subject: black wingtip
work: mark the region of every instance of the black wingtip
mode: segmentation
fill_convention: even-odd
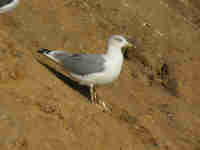
[[[49,54],[47,53],[52,52],[50,50],[42,48],[40,48],[37,52],[41,54],[45,54],[43,53]]]

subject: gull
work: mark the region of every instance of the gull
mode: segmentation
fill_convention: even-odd
[[[4,13],[9,11],[15,8],[19,2],[19,0],[0,0],[0,13]]]
[[[133,47],[133,45],[126,40],[123,36],[117,35],[112,35],[108,40],[107,45],[107,49],[106,53],[100,54],[87,54],[83,53],[77,54],[73,54],[69,52],[57,50],[56,50],[41,49],[37,52],[47,57],[61,66],[65,71],[69,73],[70,76],[81,84],[86,85],[90,87],[90,90],[91,102],[94,103],[98,104],[95,86],[97,85],[106,84],[110,83],[117,79],[121,71],[122,66],[123,62],[123,55],[121,50],[125,47],[127,48],[129,47]]]

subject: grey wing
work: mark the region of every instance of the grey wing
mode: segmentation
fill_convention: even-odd
[[[57,53],[58,54],[53,56],[62,64],[65,69],[71,71],[73,73],[80,75],[86,75],[92,73],[100,72],[104,70],[104,66],[105,60],[102,55],[94,54],[72,54],[64,52],[60,52],[60,53],[61,54]]]
[[[0,7],[2,7],[14,1],[12,0],[0,0]]]

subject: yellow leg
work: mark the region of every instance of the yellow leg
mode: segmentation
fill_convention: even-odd
[[[92,103],[96,103],[97,104],[98,103],[97,99],[97,95],[95,86],[94,85],[90,85],[90,91],[91,101]]]
[[[97,105],[103,107],[104,112],[105,111],[110,111],[108,112],[112,111],[111,108],[108,107],[104,102],[105,101],[99,101],[101,100],[97,99],[97,95],[95,86],[91,84],[90,87],[90,93],[91,99],[91,103],[95,104],[99,104]]]
[[[94,103],[95,99],[94,101],[95,98],[94,97],[94,86],[92,85],[90,85],[90,93],[91,103]]]
[[[94,85],[93,90],[94,94],[93,92],[94,95],[94,102],[97,103],[98,103],[97,96],[96,87]]]

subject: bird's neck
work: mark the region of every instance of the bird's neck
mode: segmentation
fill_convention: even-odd
[[[110,57],[114,57],[118,55],[119,57],[119,55],[122,56],[121,48],[120,47],[110,46],[109,46],[107,50],[106,55]]]

